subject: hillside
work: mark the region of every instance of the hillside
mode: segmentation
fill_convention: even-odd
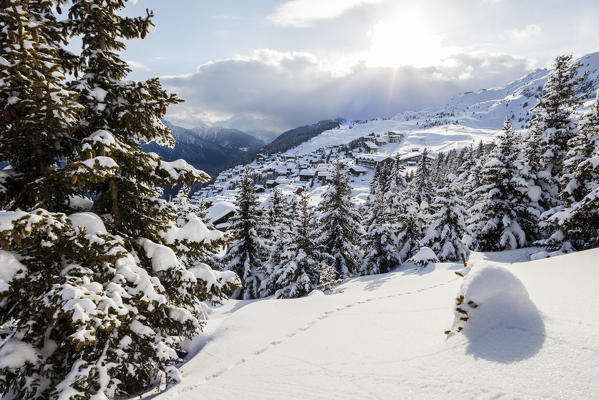
[[[463,266],[446,263],[417,272],[407,267],[388,274],[346,280],[332,295],[316,291],[307,298],[289,300],[231,301],[225,306],[212,309],[207,329],[189,345],[190,354],[182,368],[184,380],[156,398],[160,400],[175,399],[286,399],[367,399],[427,399],[591,399],[599,390],[599,328],[595,317],[599,311],[599,296],[595,287],[599,274],[594,262],[599,255],[598,249],[537,261],[525,261],[534,248],[500,253],[475,253],[472,257],[473,272],[486,266],[503,266],[523,284],[532,304],[528,322],[520,322],[500,315],[506,308],[490,307],[493,302],[482,303],[471,319],[471,329],[447,338],[443,332],[451,326],[455,298],[463,279],[453,274]],[[515,306],[507,310],[516,315],[525,306]],[[502,322],[493,325],[483,321],[488,317]],[[568,284],[563,285],[566,273]]]
[[[340,158],[346,161],[349,167],[357,163],[357,155],[367,153],[358,143],[365,138],[376,136],[385,139],[389,131],[402,133],[402,140],[397,143],[388,143],[377,146],[375,158],[381,160],[390,157],[409,157],[428,149],[434,157],[439,153],[474,145],[481,141],[490,142],[500,130],[506,117],[510,118],[515,128],[523,134],[533,114],[532,109],[550,73],[549,69],[539,69],[503,87],[487,89],[457,95],[448,103],[441,107],[424,109],[420,111],[399,113],[392,118],[363,121],[335,120],[300,128],[286,132],[259,152],[271,155],[264,161],[253,161],[253,153],[238,161],[250,167],[258,177],[258,183],[285,178],[277,184],[286,192],[295,192],[299,186],[306,186],[306,182],[299,179],[302,169],[326,170],[330,159]],[[599,89],[599,51],[580,58],[581,67],[580,74],[587,74],[579,95],[590,105]],[[213,185],[197,195],[210,199],[216,196],[220,199],[232,200],[235,193],[233,189],[240,172],[240,167],[223,172]],[[367,168],[366,175],[352,179],[354,201],[361,204],[365,199],[372,176],[372,168]],[[317,202],[322,191],[321,181],[314,179],[308,183],[310,193]],[[276,171],[288,167],[288,174],[281,175]],[[269,188],[261,198],[268,199]]]

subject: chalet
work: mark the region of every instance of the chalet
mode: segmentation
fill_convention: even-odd
[[[280,166],[275,169],[275,172],[278,177],[287,177],[289,173],[289,171],[287,167],[285,166]]]
[[[413,152],[405,154],[401,156],[400,157],[400,161],[403,166],[416,166],[420,160],[422,156],[423,155],[419,152],[414,152],[413,150]],[[427,156],[430,160],[435,159],[429,155]]]
[[[368,170],[364,167],[359,165],[354,165],[350,167],[349,171],[352,175],[357,176],[365,175],[367,171]]]
[[[388,143],[387,139],[379,136],[375,138],[374,143],[378,146],[383,146],[387,144],[389,144]]]
[[[222,231],[226,231],[230,225],[229,222],[230,218],[235,214],[236,207],[233,203],[225,200],[221,200],[219,201],[215,201],[213,205],[206,209],[206,214],[208,219],[217,229]]]
[[[325,171],[318,171],[317,176],[317,180],[322,183],[324,183],[329,182],[331,178],[330,173],[331,172]]]
[[[277,184],[275,180],[268,180],[265,182],[265,186],[268,188],[273,188],[278,185]]]
[[[291,180],[286,178],[280,177],[278,177],[275,181],[276,185],[289,185],[291,182]]]
[[[373,142],[367,141],[366,142],[365,140],[364,145],[366,149],[369,153],[374,153],[378,152],[379,147]]]
[[[305,181],[310,181],[315,177],[316,173],[316,171],[312,169],[302,169],[299,173],[299,180],[302,181],[307,182]]]
[[[403,134],[393,131],[389,131],[388,133],[389,143],[400,143],[402,138],[403,138]]]
[[[369,168],[375,168],[379,163],[384,162],[389,162],[393,161],[394,162],[393,158],[386,155],[368,154],[357,154],[355,160],[356,164],[362,166]]]

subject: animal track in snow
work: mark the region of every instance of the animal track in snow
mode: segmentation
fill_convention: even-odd
[[[319,322],[339,312],[353,307],[371,302],[375,300],[382,300],[400,296],[419,293],[450,284],[460,278],[455,278],[448,281],[412,291],[404,292],[400,292],[393,294],[373,297],[347,304],[344,306],[339,306],[332,310],[327,311],[308,322],[303,326],[288,334],[283,337],[273,341],[262,348],[256,350],[249,355],[240,359],[236,362],[209,375],[195,384],[190,385],[186,385],[180,388],[172,387],[178,391],[167,395],[166,399],[178,399],[177,393],[191,391],[212,380],[219,377],[234,368],[256,358],[264,353],[271,348],[279,345],[303,332],[307,331]]]

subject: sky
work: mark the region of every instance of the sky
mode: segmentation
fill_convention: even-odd
[[[292,0],[138,0],[127,4],[126,15],[143,15],[147,7],[154,11],[156,29],[143,40],[129,41],[123,57],[132,67],[131,79],[143,79],[159,76],[167,89],[178,94],[185,102],[169,109],[167,119],[178,125],[191,127],[205,124],[235,128],[250,132],[269,131],[277,132],[325,119],[340,117],[358,119],[392,116],[402,111],[415,110],[444,103],[460,92],[504,85],[534,69],[550,66],[554,57],[567,52],[579,56],[599,50],[596,19],[599,14],[599,0]]]

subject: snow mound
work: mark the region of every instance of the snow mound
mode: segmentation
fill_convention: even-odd
[[[182,241],[186,240],[190,242],[210,242],[222,239],[224,235],[223,233],[217,230],[209,230],[200,218],[194,217],[189,220],[184,226],[180,227],[173,226],[165,233],[164,237],[166,244],[172,244],[176,241]]]
[[[511,362],[523,360],[537,353],[541,348],[545,338],[544,324],[539,311],[530,298],[527,289],[517,277],[505,267],[494,265],[487,265],[480,267],[475,266],[468,274],[463,282],[456,300],[455,316],[452,332],[462,332],[470,341],[466,352],[477,357],[502,362]]]
[[[96,214],[89,212],[83,212],[81,213],[75,213],[68,216],[71,221],[74,227],[84,228],[89,235],[107,234],[107,231],[103,222],[101,218]]]
[[[408,261],[420,267],[425,267],[429,264],[438,262],[438,259],[434,251],[430,247],[422,246],[415,255],[411,257]]]

